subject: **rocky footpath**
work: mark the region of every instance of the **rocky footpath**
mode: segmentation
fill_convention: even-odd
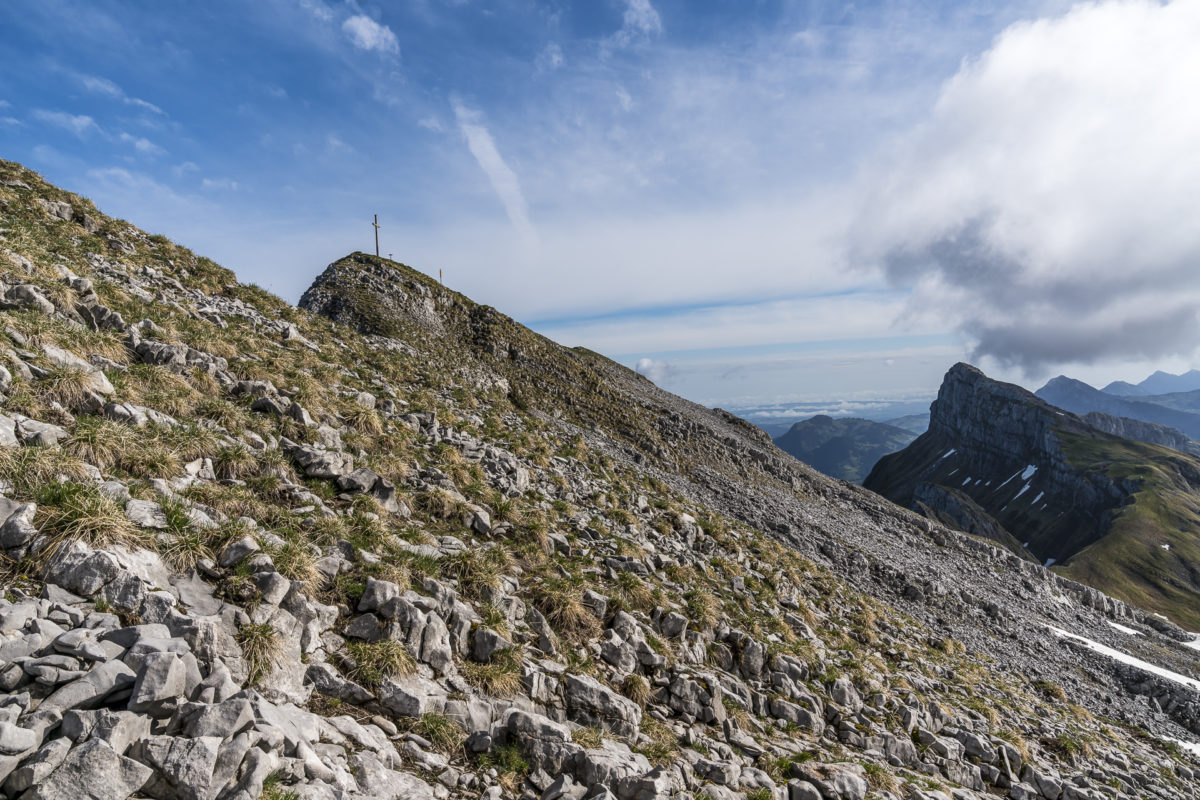
[[[807,800],[1196,797],[1196,763],[1169,740],[1200,734],[1196,694],[1185,685],[1118,665],[1053,634],[1050,624],[1128,649],[1180,672],[1195,669],[1179,629],[1151,615],[805,469],[772,448],[764,433],[722,412],[696,408],[591,353],[563,350],[401,266],[356,256],[339,263],[368,265],[367,288],[421,296],[379,307],[404,319],[371,317],[366,295],[345,306],[326,286],[321,305],[346,326],[293,309],[185,250],[106,216],[16,165],[0,162],[0,673],[0,794],[7,798],[479,798],[648,800],[689,797]]]

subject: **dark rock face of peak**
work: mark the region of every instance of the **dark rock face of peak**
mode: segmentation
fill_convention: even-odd
[[[1126,489],[1102,475],[1080,475],[1069,463],[1061,445],[1063,435],[1104,436],[1077,417],[1057,409],[1021,387],[992,380],[972,365],[957,364],[948,371],[931,410],[930,429],[905,450],[881,459],[863,485],[915,510],[937,509],[939,518],[951,517],[959,527],[1011,545],[1014,540],[1024,544],[1039,561],[1062,561],[1105,535],[1111,511],[1127,497]]]
[[[1074,417],[1066,414],[1019,386],[992,380],[976,367],[960,362],[948,370],[931,409],[929,431],[951,438],[969,448],[991,449],[1015,459],[1027,459],[1051,448],[1054,442],[1048,438],[1052,428],[1066,426],[1076,428],[1085,427]]]

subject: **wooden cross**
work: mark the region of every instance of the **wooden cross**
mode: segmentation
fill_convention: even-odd
[[[380,255],[379,248],[379,234],[378,232],[380,227],[378,221],[377,213],[374,217],[373,226],[375,229],[375,237],[376,253],[377,259]]]

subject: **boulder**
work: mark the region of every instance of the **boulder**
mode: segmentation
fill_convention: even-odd
[[[566,674],[564,698],[568,719],[583,725],[598,727],[621,737],[632,739],[637,735],[642,715],[641,709],[637,704],[609,689],[595,679],[585,675]]]
[[[159,800],[208,800],[214,788],[212,780],[222,740],[220,736],[188,737],[152,736],[137,742],[131,753],[138,761],[154,770],[154,775],[141,792]]]
[[[349,454],[337,451],[332,451],[310,446],[301,446],[292,449],[290,453],[293,459],[308,477],[332,479],[354,472],[353,457]]]
[[[154,773],[150,768],[118,754],[103,740],[90,740],[71,750],[61,764],[47,778],[33,786],[22,796],[22,800],[62,800],[67,797],[76,800],[124,800],[143,788]]]

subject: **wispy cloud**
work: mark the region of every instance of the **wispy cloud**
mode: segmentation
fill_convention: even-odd
[[[201,188],[206,191],[237,191],[239,188],[239,182],[226,178],[213,179],[205,178],[201,182]]]
[[[623,25],[611,39],[612,44],[619,47],[627,46],[633,43],[647,40],[662,33],[663,29],[661,18],[658,12],[648,0],[626,0],[626,7],[623,14]]]
[[[92,117],[85,115],[74,115],[66,112],[38,109],[32,112],[33,118],[43,123],[69,131],[82,138],[91,131],[99,131],[98,126]]]
[[[555,42],[550,42],[539,54],[535,62],[536,69],[540,72],[551,72],[562,67],[565,62],[563,50],[559,44]]]
[[[366,15],[357,15],[347,18],[342,25],[342,30],[357,48],[367,51],[375,51],[387,54],[399,54],[399,44],[395,35],[388,26],[378,23]]]
[[[326,152],[333,154],[349,154],[355,152],[354,148],[345,142],[335,134],[331,133],[326,136]]]
[[[319,0],[299,0],[299,6],[310,14],[316,19],[321,22],[327,23],[333,20],[334,14],[332,10],[324,3]]]
[[[125,143],[132,144],[135,150],[143,155],[156,156],[167,154],[165,150],[144,137],[136,137],[123,131],[119,136],[120,141]]]
[[[130,97],[117,84],[105,78],[91,75],[80,75],[79,79],[85,89],[93,93],[117,99],[126,104],[160,115],[166,114],[163,110],[154,104],[136,97]]]
[[[537,234],[530,220],[527,204],[518,177],[501,156],[488,129],[481,124],[481,115],[456,100],[453,106],[458,125],[471,153],[488,178],[495,192],[499,198],[512,224],[526,246],[537,242]]]

